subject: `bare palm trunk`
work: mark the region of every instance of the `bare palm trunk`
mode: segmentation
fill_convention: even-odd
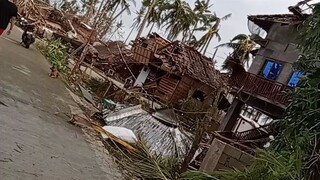
[[[97,1],[98,0],[92,0],[87,11],[86,12],[84,16],[84,22],[88,24],[89,23],[91,18],[93,18],[95,13],[97,12],[95,12],[95,8]]]
[[[118,27],[117,29],[115,29],[109,38],[108,42],[109,41],[110,41],[115,34],[119,29]]]
[[[115,8],[110,15],[111,18],[113,18],[113,16],[118,8],[119,4],[117,4]]]
[[[103,12],[101,12],[103,8],[104,9],[110,2],[108,1],[104,4],[102,0],[101,3],[99,7],[95,17],[94,19],[94,23],[95,25],[97,21],[98,22],[100,19],[101,15],[99,15]]]
[[[152,8],[153,9],[157,2],[157,0],[152,0],[152,3],[151,4],[148,8],[146,15],[145,15],[138,32],[136,38],[137,39],[141,36],[145,26],[147,22],[149,16],[150,16]]]
[[[190,34],[188,41],[189,42],[190,42],[192,38],[196,28],[197,28],[198,23],[197,21],[191,33]]]
[[[199,124],[197,129],[196,132],[193,142],[191,146],[191,148],[188,153],[185,157],[181,165],[180,172],[181,173],[186,172],[188,169],[190,163],[199,147],[200,144],[203,136],[206,130],[207,123],[205,123],[209,121],[205,120],[207,118],[203,118],[205,119],[198,121],[198,125]]]
[[[128,41],[135,28],[133,26],[128,36],[125,41],[125,43]]]
[[[217,53],[218,49],[218,47],[217,47],[212,57],[212,59],[213,61]]]
[[[149,34],[151,34],[152,31],[156,23],[157,22],[153,22],[151,27],[148,33]]]
[[[115,17],[110,16],[112,17],[112,21],[111,19],[112,22],[120,16],[126,9],[127,8],[123,8]]]
[[[209,40],[208,39],[206,46],[205,44],[205,48],[203,54],[204,56],[206,54],[208,47],[213,37],[212,35]]]
[[[203,51],[205,47],[208,42],[208,40],[206,40],[199,48],[200,50],[198,51],[202,52],[203,52]]]
[[[103,29],[100,34],[101,37],[105,36],[110,29],[110,28],[115,20],[127,9],[125,8],[123,8],[116,16],[112,18],[110,22],[106,22],[106,23]]]

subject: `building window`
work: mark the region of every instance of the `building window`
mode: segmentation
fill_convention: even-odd
[[[305,73],[301,71],[298,70],[294,72],[289,80],[288,85],[292,87],[296,87],[302,76],[306,74]]]
[[[192,98],[194,98],[202,102],[203,102],[206,96],[207,95],[203,92],[199,90],[197,90],[193,93]]]
[[[280,74],[283,67],[283,64],[273,61],[269,60],[266,60],[265,66],[264,67],[262,71],[262,76],[268,79],[275,80],[279,77]]]

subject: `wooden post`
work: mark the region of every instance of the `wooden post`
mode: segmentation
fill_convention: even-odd
[[[88,45],[91,40],[92,35],[94,31],[93,29],[92,31],[87,42],[86,43],[86,44],[82,52],[78,61],[77,60],[74,66],[71,71],[70,76],[71,77],[76,73],[79,68],[80,70],[81,63],[84,61],[86,53],[87,53]]]
[[[109,81],[109,85],[105,92],[103,96],[103,98],[106,96],[112,85],[112,82]]]
[[[188,169],[189,165],[195,154],[198,149],[201,142],[202,138],[206,131],[206,129],[208,125],[208,119],[204,118],[202,120],[198,120],[198,125],[196,130],[195,135],[193,142],[189,151],[186,155],[183,162],[182,162],[180,170],[180,173],[186,172]]]
[[[96,19],[94,23],[94,27],[93,27],[89,36],[86,42],[83,50],[79,59],[76,63],[72,70],[71,69],[70,77],[72,77],[76,72],[80,66],[84,59],[87,52],[88,46],[90,43],[93,36],[93,35],[96,36],[96,33],[95,33],[98,22],[98,19],[100,19],[105,13],[104,11],[103,14],[102,12],[98,18],[97,18]],[[102,4],[99,8],[98,13],[101,9],[102,7]]]

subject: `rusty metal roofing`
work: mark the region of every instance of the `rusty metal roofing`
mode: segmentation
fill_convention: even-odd
[[[151,33],[153,34],[149,34],[147,38],[140,38],[134,41],[132,45],[135,46],[141,46],[141,44],[146,43],[153,44],[145,47],[153,51],[154,57],[160,59],[163,63],[161,67],[162,69],[167,71],[170,73],[180,75],[186,74],[193,78],[198,80],[210,86],[215,87],[223,81],[218,70],[214,66],[213,60],[203,55],[193,47],[189,46],[178,41],[172,42],[162,37],[156,33]]]
[[[93,47],[98,51],[99,55],[99,58],[102,59],[106,59],[111,56],[116,56],[120,55],[119,48],[123,54],[128,54],[130,51],[122,41],[110,41],[103,44],[102,43],[98,43]]]
[[[177,73],[186,74],[193,78],[194,78],[208,85],[215,87],[220,83],[222,79],[219,71],[215,69],[212,59],[207,57],[203,55],[198,51],[194,48],[186,45],[179,42],[174,42],[170,45],[165,47],[157,51],[156,54],[163,62],[163,68],[168,70],[173,73]]]
[[[272,24],[276,23],[287,24],[299,24],[303,22],[305,18],[297,15],[291,14],[275,14],[273,15],[252,15],[248,16],[248,20],[251,21],[262,28],[266,31],[268,32],[272,25]]]

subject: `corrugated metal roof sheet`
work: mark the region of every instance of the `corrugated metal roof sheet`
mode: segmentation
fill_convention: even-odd
[[[142,113],[132,113],[131,115],[124,117],[118,116],[119,118],[112,121],[106,121],[107,125],[112,126],[124,127],[129,129],[133,131],[137,136],[141,136],[146,142],[150,147],[151,151],[158,155],[169,156],[177,154],[181,157],[186,154],[187,149],[191,146],[191,141],[185,133],[181,131],[177,128],[172,127],[161,122],[154,117],[149,113],[145,111],[140,112]],[[108,114],[104,114],[105,119],[108,118]],[[111,112],[110,116],[113,116]]]

